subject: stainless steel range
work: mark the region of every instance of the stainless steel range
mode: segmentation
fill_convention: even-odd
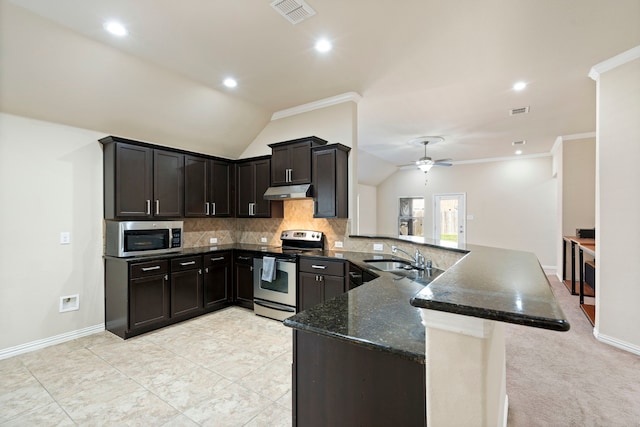
[[[298,254],[313,253],[321,252],[324,247],[324,237],[322,232],[307,230],[288,230],[281,233],[281,247],[265,253],[262,258],[254,257],[254,312],[258,315],[282,321],[296,313],[296,300],[297,278],[296,263]]]

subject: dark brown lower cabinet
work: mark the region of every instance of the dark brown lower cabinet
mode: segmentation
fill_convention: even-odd
[[[202,255],[171,259],[171,317],[175,319],[183,317],[183,318],[192,317],[201,313],[203,309],[203,280]]]
[[[238,253],[234,261],[234,279],[235,283],[234,290],[234,301],[236,304],[246,308],[253,309],[253,256],[249,253]]]
[[[166,274],[148,276],[130,280],[130,297],[129,320],[131,330],[165,323],[169,318],[169,280]]]
[[[343,340],[294,329],[293,382],[293,425],[309,427],[322,426],[426,426],[426,405],[425,364],[387,352],[372,349]]]
[[[314,258],[300,257],[298,279],[298,307],[299,311],[303,311],[318,304],[334,297],[342,294],[347,291],[345,280],[345,262],[320,258]]]
[[[227,252],[219,253],[204,254],[204,310],[210,311],[227,306],[232,302],[231,293],[232,261],[231,252]]]

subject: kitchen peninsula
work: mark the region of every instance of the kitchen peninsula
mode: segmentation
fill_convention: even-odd
[[[469,245],[454,249],[441,246],[436,241],[410,242],[392,237],[370,236],[351,236],[351,238],[386,239],[410,244],[427,252],[452,251],[461,255],[460,259],[426,287],[417,282],[380,271],[378,278],[349,292],[287,319],[285,325],[294,328],[293,415],[295,425],[349,425],[351,420],[370,421],[374,424],[426,425],[429,408],[428,399],[432,384],[425,380],[432,363],[447,362],[449,348],[429,349],[442,352],[437,361],[425,356],[426,339],[423,318],[429,335],[429,327],[443,328],[456,335],[467,327],[464,321],[480,322],[480,331],[471,331],[482,339],[492,335],[495,323],[498,338],[504,322],[564,332],[571,327],[552,293],[547,279],[534,254],[524,252]],[[490,365],[488,370],[497,377],[495,382],[504,384],[504,343],[499,338],[487,354],[497,353],[497,371]],[[347,253],[344,257],[366,268],[367,254]],[[431,394],[446,398],[448,391],[442,388]],[[506,402],[493,402],[501,409],[506,413]],[[497,394],[505,394],[499,386]],[[464,367],[454,366],[462,373]],[[473,370],[488,368],[473,366]]]

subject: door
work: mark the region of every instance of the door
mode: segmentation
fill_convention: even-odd
[[[209,186],[211,190],[210,216],[233,216],[234,210],[233,190],[234,176],[234,164],[219,160],[210,160],[210,175]]]
[[[243,163],[239,163],[236,170],[237,174],[237,216],[242,217],[248,217],[250,213],[250,204],[254,203],[255,186],[254,179],[254,164],[251,162],[247,162]]]
[[[442,245],[460,246],[466,243],[466,193],[455,193],[451,194],[434,194],[434,239],[439,240]]]
[[[153,149],[121,143],[115,145],[115,208],[117,217],[151,217],[153,162]]]
[[[263,196],[270,184],[271,168],[271,163],[270,159],[266,159],[262,160],[254,161],[255,169],[254,168],[255,175],[254,190],[255,190],[253,203],[255,203],[254,216],[259,217],[271,217],[271,205],[269,200],[265,200]]]

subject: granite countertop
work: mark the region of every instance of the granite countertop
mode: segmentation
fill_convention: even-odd
[[[461,260],[427,285],[405,278],[401,279],[390,273],[373,270],[379,277],[347,293],[292,316],[284,321],[284,325],[297,329],[334,337],[379,350],[392,352],[400,356],[424,363],[425,343],[424,327],[421,322],[420,309],[424,308],[499,321],[559,331],[567,331],[570,325],[555,298],[543,270],[533,253],[469,245],[464,248],[457,248],[453,250],[468,252]],[[352,252],[326,254],[346,259],[366,268],[364,260],[374,258],[373,254]],[[427,242],[427,246],[438,247],[437,243]],[[389,237],[383,237],[402,241],[406,240]]]

